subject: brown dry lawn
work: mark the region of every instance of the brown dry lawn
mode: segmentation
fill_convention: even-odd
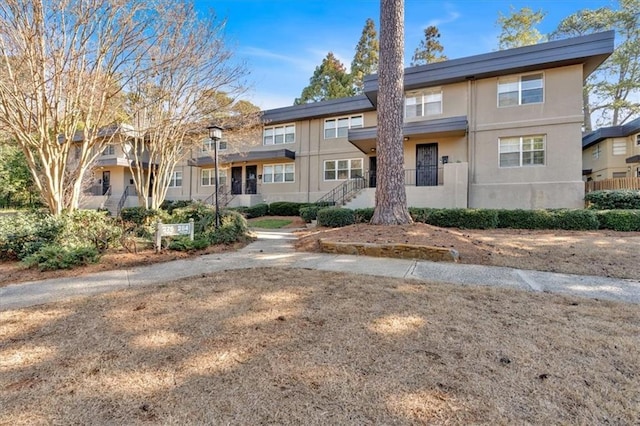
[[[409,225],[397,226],[379,226],[360,224],[337,229],[319,228],[301,232],[296,243],[297,250],[314,251],[320,250],[316,240],[321,238],[341,242],[396,243],[402,243],[454,248],[460,253],[460,263],[488,265],[574,274],[604,276],[621,278],[640,279],[640,262],[638,258],[640,251],[640,232],[589,231],[539,230],[513,230],[507,229],[485,230],[466,230],[441,228],[418,223]]]
[[[484,287],[477,288],[327,272],[273,268],[237,271],[0,313],[0,424],[426,424],[637,424],[640,414],[640,306],[635,305]]]

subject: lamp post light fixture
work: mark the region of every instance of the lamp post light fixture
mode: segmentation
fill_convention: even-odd
[[[215,228],[218,229],[220,225],[219,203],[218,198],[219,193],[218,158],[218,144],[222,137],[222,128],[215,126],[209,126],[207,128],[209,132],[209,138],[213,141],[214,145],[214,168],[215,190],[214,198],[215,200]]]

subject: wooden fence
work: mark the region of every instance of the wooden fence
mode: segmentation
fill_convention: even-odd
[[[627,178],[616,178],[608,179],[597,181],[590,181],[585,183],[585,193],[587,193],[598,190],[612,190],[625,189],[640,190],[640,177],[629,177]]]

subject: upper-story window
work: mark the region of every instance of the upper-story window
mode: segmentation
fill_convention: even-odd
[[[265,127],[263,133],[263,145],[286,144],[295,142],[295,126],[293,123],[288,125],[274,126],[269,127]]]
[[[592,151],[592,155],[593,159],[600,159],[601,149],[600,145],[597,145],[593,147]]]
[[[615,155],[626,155],[627,151],[626,150],[626,140],[615,140],[613,141],[612,150],[612,154]]]
[[[429,116],[442,114],[442,89],[432,89],[430,90],[407,92],[405,98],[405,119],[409,119],[419,117]]]
[[[639,145],[640,145],[640,134],[636,135],[636,144]]]
[[[106,156],[115,155],[115,146],[113,145],[107,145],[104,149],[102,153],[103,156]]]
[[[544,101],[544,78],[542,73],[512,77],[508,77],[499,79],[498,84],[498,107],[504,107],[522,105],[526,104],[541,103]]]
[[[206,138],[208,139],[203,140],[202,149],[201,147],[202,152],[214,152],[215,145],[213,140],[210,138]],[[221,141],[218,141],[218,150],[226,150],[227,148],[227,142],[223,140],[219,140]]]
[[[363,127],[363,115],[357,115],[357,116],[334,118],[330,119],[326,119],[324,123],[324,138],[327,139],[336,138],[347,137],[348,129],[351,128],[359,128]]]

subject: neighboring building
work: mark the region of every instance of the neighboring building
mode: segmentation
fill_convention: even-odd
[[[584,135],[582,139],[583,173],[587,181],[598,181],[615,178],[640,177],[640,117],[623,125],[601,128]]]
[[[584,188],[580,145],[582,121],[582,93],[584,80],[614,51],[614,32],[601,33],[408,68],[405,72],[404,172],[409,206],[422,207],[548,208],[583,207]],[[351,179],[366,185],[347,206],[353,208],[374,206],[376,177],[377,75],[365,77],[364,95],[263,111],[264,129],[260,144],[234,154],[220,146],[220,192],[231,193],[230,207],[278,201],[314,202]],[[210,142],[204,140],[202,150],[194,150],[189,160],[177,167],[167,199],[210,199],[216,190]],[[128,174],[118,172],[118,188],[128,185]],[[112,164],[103,163],[103,173],[120,166],[117,160]],[[115,192],[114,173],[109,178]]]

